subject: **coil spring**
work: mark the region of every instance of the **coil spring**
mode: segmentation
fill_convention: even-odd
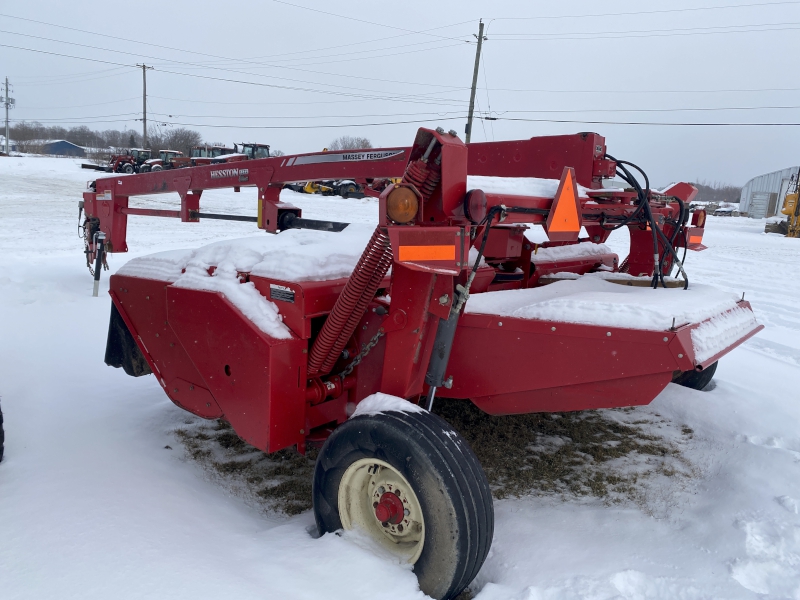
[[[330,372],[359,323],[369,303],[373,299],[378,288],[392,262],[392,253],[388,235],[377,227],[369,242],[313,345],[309,356],[308,369],[309,376]]]
[[[441,178],[441,169],[439,165],[435,163],[431,164],[421,160],[417,160],[409,165],[403,177],[403,182],[413,184],[422,195],[424,200],[427,201],[433,193]]]

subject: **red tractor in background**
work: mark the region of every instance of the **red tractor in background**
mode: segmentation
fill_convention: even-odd
[[[127,150],[124,154],[112,155],[105,169],[108,172],[133,174],[139,172],[143,164],[151,158],[151,149],[133,148]]]
[[[173,169],[189,165],[179,164],[184,156],[182,152],[173,150],[160,150],[157,158],[150,159],[144,162],[140,167],[139,172],[144,173],[152,171],[157,172],[157,171]]]
[[[105,165],[90,164],[86,163],[81,165],[82,168],[100,171],[131,174],[140,172],[142,166],[151,159],[151,150],[139,148],[126,149],[122,154],[112,154]]]
[[[719,359],[761,329],[748,302],[701,285],[690,286],[678,249],[701,250],[706,213],[688,209],[698,190],[685,182],[655,192],[637,166],[608,156],[604,137],[592,133],[465,145],[452,131],[420,129],[411,147],[305,154],[194,167],[180,174],[152,173],[96,180],[82,199],[94,232],[87,240],[87,255],[96,257],[95,289],[104,252],[127,252],[126,229],[128,215],[175,217],[184,222],[233,216],[200,213],[199,202],[204,189],[252,187],[257,191],[257,216],[245,218],[276,237],[217,245],[208,254],[156,255],[131,260],[110,278],[111,312],[105,362],[132,376],[154,375],[166,395],[178,406],[203,418],[227,420],[242,439],[266,452],[320,445],[313,483],[314,516],[320,533],[357,529],[400,562],[412,565],[423,592],[436,599],[453,598],[466,588],[481,568],[493,540],[494,514],[488,481],[471,448],[448,423],[429,411],[436,397],[462,399],[493,415],[568,411],[649,404],[672,380],[697,388],[708,382]],[[344,272],[315,272],[322,260],[353,240],[348,224],[303,218],[301,209],[281,200],[281,187],[296,181],[401,179],[380,192],[378,224],[364,236],[365,249]],[[128,197],[169,192],[180,195],[179,211],[129,208]],[[631,252],[621,261],[604,243],[613,230],[629,231]],[[531,226],[543,226],[550,241],[535,245],[524,234]],[[618,176],[627,183],[627,189],[605,189],[602,181]],[[310,262],[309,248],[315,243],[326,245]],[[677,267],[681,290],[669,276]]]

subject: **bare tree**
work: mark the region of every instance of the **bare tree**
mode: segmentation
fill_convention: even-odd
[[[356,137],[343,135],[331,142],[328,147],[329,150],[343,150],[364,149],[368,149],[373,147],[369,139],[362,137]]]
[[[277,157],[284,156],[286,153],[280,150],[274,150],[270,149],[270,157]]]
[[[163,140],[163,147],[160,149],[168,149],[181,151],[185,156],[189,156],[191,152],[191,148],[202,144],[202,137],[195,131],[183,128],[169,129],[165,134]]]

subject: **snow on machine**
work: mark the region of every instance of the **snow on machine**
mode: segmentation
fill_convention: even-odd
[[[187,223],[205,217],[198,205],[204,189],[254,187],[258,195],[257,227],[277,235],[223,241],[195,250],[164,252],[131,260],[109,279],[112,306],[105,362],[133,376],[154,375],[171,401],[201,418],[227,420],[242,439],[266,452],[321,444],[313,484],[314,513],[320,533],[358,528],[400,561],[412,564],[423,592],[435,598],[453,598],[474,579],[492,544],[494,516],[489,484],[471,448],[446,422],[429,411],[436,397],[463,399],[494,415],[648,405],[673,379],[698,389],[707,383],[719,359],[761,329],[748,302],[707,286],[689,282],[678,249],[701,250],[706,213],[687,209],[698,190],[684,182],[657,193],[633,174],[639,167],[607,155],[604,137],[593,133],[466,145],[452,131],[420,129],[411,147],[287,156],[98,180],[83,196],[87,217],[97,222],[87,250],[100,262],[105,252],[125,252],[127,215],[173,216]],[[291,182],[402,177],[380,194],[377,228],[306,219],[298,208],[280,200],[281,187]],[[128,196],[177,191],[182,202],[177,212],[128,208]],[[630,233],[630,254],[622,260],[604,243],[612,231],[625,228]],[[550,241],[534,245],[525,234],[532,225],[544,226]],[[617,175],[628,182],[629,189],[603,189],[602,182]]]

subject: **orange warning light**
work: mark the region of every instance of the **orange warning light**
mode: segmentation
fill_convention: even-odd
[[[577,185],[573,168],[565,166],[558,190],[553,201],[545,226],[550,241],[577,241],[581,228],[581,207],[577,191]]]

